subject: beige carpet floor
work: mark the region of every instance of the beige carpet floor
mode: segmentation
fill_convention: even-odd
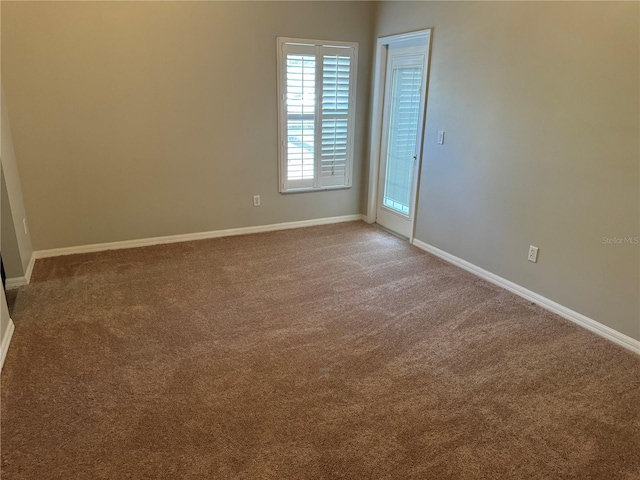
[[[640,357],[438,259],[377,228],[353,223],[186,243],[37,260],[32,284],[19,292],[13,315],[17,327],[2,374],[2,480],[92,479],[640,479]]]

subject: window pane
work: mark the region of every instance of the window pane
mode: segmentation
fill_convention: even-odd
[[[288,139],[287,150],[287,176],[288,180],[314,179],[314,162],[314,119],[312,115],[310,119],[296,118],[289,118],[287,122]]]
[[[410,200],[416,143],[417,131],[419,121],[420,91],[422,72],[421,67],[401,67],[393,70],[391,92],[392,96],[391,101],[386,175],[383,201],[384,205],[405,215],[409,215]]]
[[[314,162],[315,116],[315,56],[300,54],[287,54],[286,84],[287,134],[287,180],[300,180],[313,179],[315,170]]]
[[[286,98],[288,114],[312,114],[315,106],[315,58],[313,55],[291,54],[287,54],[287,94]]]

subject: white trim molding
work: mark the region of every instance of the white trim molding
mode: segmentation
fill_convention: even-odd
[[[12,290],[28,284],[29,283],[24,275],[20,277],[16,277],[6,278],[6,282],[5,286],[6,290]]]
[[[26,269],[25,276],[25,277],[27,284],[30,283],[31,278],[34,266],[35,264],[36,256],[33,251]]]
[[[75,254],[98,252],[112,250],[133,248],[198,240],[250,234],[331,224],[362,220],[362,215],[358,214],[290,222],[212,231],[149,238],[78,246],[36,251],[34,254],[36,259]]]
[[[35,252],[32,252],[30,259],[25,272],[25,275],[20,277],[12,277],[6,279],[6,289],[9,290],[15,289],[25,285],[29,285],[31,277],[36,258]]]
[[[467,261],[446,252],[426,243],[414,238],[412,242],[415,246],[444,260],[476,275],[546,309],[612,342],[640,355],[640,341],[632,338],[547,298],[506,279],[481,268]]]
[[[9,317],[9,323],[7,327],[6,331],[1,343],[0,350],[0,371],[4,365],[4,363],[9,347],[15,328],[13,321]]]

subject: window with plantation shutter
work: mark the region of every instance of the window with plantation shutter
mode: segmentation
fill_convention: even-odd
[[[278,84],[279,106],[279,179],[281,192],[289,192],[351,187],[355,103],[355,84],[357,44],[282,38],[278,38]]]

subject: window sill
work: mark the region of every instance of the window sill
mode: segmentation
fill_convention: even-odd
[[[349,185],[343,185],[339,186],[335,186],[319,187],[317,188],[313,187],[295,188],[284,190],[280,190],[280,193],[285,195],[301,193],[309,193],[325,191],[350,189],[353,186]]]

